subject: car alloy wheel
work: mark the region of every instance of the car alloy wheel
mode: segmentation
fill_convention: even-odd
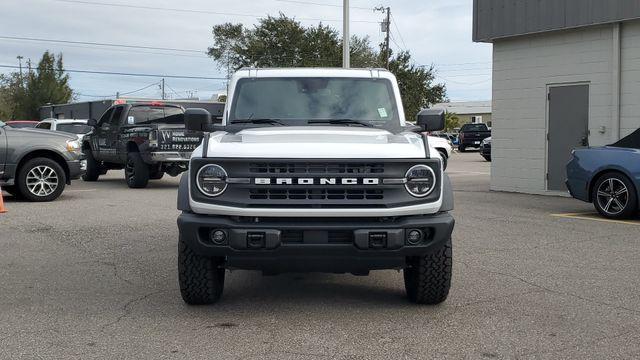
[[[26,179],[26,185],[29,192],[36,196],[43,197],[51,195],[58,188],[59,180],[57,173],[54,169],[46,165],[40,165],[31,169],[28,173]]]
[[[620,180],[616,178],[609,178],[600,184],[597,191],[597,201],[600,208],[606,213],[613,216],[617,215],[623,212],[627,206],[629,201],[629,191],[626,185]]]

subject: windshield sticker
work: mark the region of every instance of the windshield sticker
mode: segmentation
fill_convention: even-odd
[[[378,112],[380,117],[383,118],[387,118],[388,115],[385,108],[378,108]]]
[[[128,116],[127,120],[128,124],[133,124],[135,123],[135,119],[134,116]]]

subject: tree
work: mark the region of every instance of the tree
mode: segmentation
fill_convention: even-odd
[[[278,17],[269,17],[261,19],[253,29],[247,29],[241,24],[222,23],[213,27],[213,44],[208,50],[208,55],[216,61],[221,69],[228,69],[228,74],[242,67],[340,67],[342,63],[342,40],[337,30],[321,23],[315,26],[303,27],[300,22],[281,13]],[[421,109],[446,100],[446,87],[442,84],[435,84],[434,68],[418,66],[413,63],[410,52],[404,51],[390,57],[390,71],[396,75],[402,96],[406,119],[412,120]],[[382,67],[386,62],[381,51],[375,49],[367,37],[352,36],[350,40],[350,58],[352,67],[372,68]]]
[[[446,114],[445,121],[445,127],[444,131],[449,132],[451,132],[453,129],[458,128],[461,126],[459,117],[454,113],[447,112]]]
[[[73,97],[73,92],[69,85],[69,77],[64,71],[62,55],[55,56],[47,50],[34,70],[31,65],[31,59],[27,63],[27,70],[25,74],[15,72],[0,79],[0,104],[11,104],[0,109],[4,111],[6,118],[17,119],[39,119],[39,108],[49,103],[59,104],[69,102]]]
[[[420,110],[428,107],[436,103],[444,102],[446,99],[446,88],[444,84],[434,84],[434,70],[433,66],[427,68],[413,64],[411,60],[411,56],[408,51],[404,51],[391,58],[389,65],[389,70],[396,76],[402,97],[406,119],[412,121]]]

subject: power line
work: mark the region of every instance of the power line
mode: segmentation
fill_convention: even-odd
[[[342,8],[343,6],[342,5],[311,2],[295,0],[275,0],[273,1],[281,2],[298,4],[309,5],[321,6],[330,7]],[[365,7],[349,6],[350,9],[368,10],[372,10],[374,8],[369,7]]]
[[[112,43],[91,42],[85,41],[76,41],[70,40],[52,39],[25,37],[12,36],[0,35],[0,39],[24,41],[47,42],[53,43],[74,44],[85,45],[98,46],[113,47],[130,48],[137,49],[156,50],[169,51],[180,52],[197,53],[202,54],[203,52],[201,50],[189,49],[171,48],[163,47],[156,47],[140,45],[132,45]]]
[[[395,19],[391,13],[391,21],[392,21],[397,32],[403,45],[404,49],[408,48],[407,47],[402,35],[398,27]]]
[[[196,13],[229,16],[234,16],[258,18],[263,18],[266,16],[262,15],[239,13],[222,12],[197,9],[185,9],[177,8],[157,7],[136,5],[100,2],[94,2],[79,0],[51,0],[58,2],[78,4],[100,6],[117,7],[133,9],[164,11],[187,13]],[[297,18],[297,20],[316,21],[336,22],[340,22],[343,20],[333,19],[307,18]],[[370,23],[377,23],[377,21],[357,20],[351,20],[351,22]]]
[[[84,73],[88,74],[109,75],[122,76],[145,77],[170,78],[185,79],[208,80],[227,80],[223,77],[211,77],[199,76],[177,75],[155,74],[135,73],[115,72],[105,71],[85,70],[69,69],[65,69],[64,72],[75,73]],[[17,69],[19,66],[11,65],[0,65],[0,68],[8,68]]]

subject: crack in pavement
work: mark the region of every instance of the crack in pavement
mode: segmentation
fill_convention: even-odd
[[[100,327],[100,332],[105,333],[105,329],[118,323],[124,318],[131,313],[132,308],[135,304],[140,302],[152,296],[160,293],[167,292],[167,290],[156,290],[141,296],[131,299],[124,304],[122,308],[123,313],[120,315],[113,321],[105,324]]]
[[[475,268],[480,270],[491,274],[503,276],[515,279],[530,286],[538,288],[546,292],[551,293],[557,295],[573,297],[587,302],[603,306],[607,306],[612,308],[629,312],[636,314],[640,314],[640,310],[629,308],[622,306],[601,301],[594,299],[584,297],[577,294],[555,290],[533,282],[525,279],[519,276],[507,273],[491,270],[479,266]],[[473,268],[473,266],[463,261],[457,260],[461,263],[468,267]]]

